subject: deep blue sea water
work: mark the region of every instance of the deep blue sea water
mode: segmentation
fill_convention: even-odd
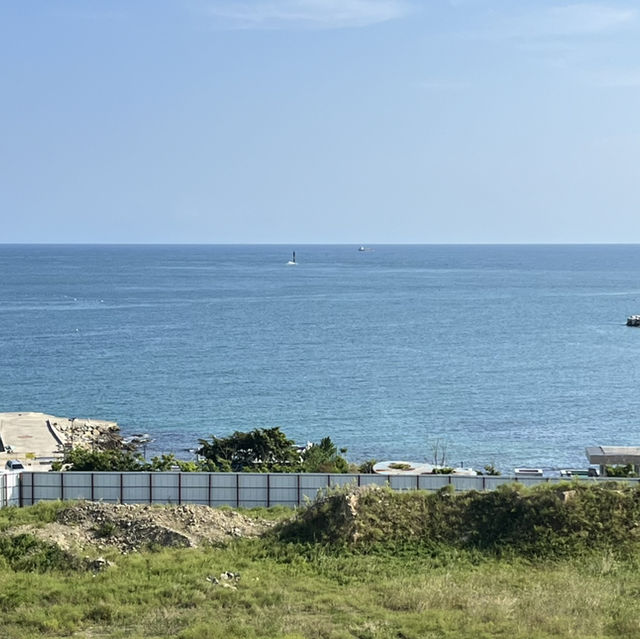
[[[352,458],[432,460],[434,444],[446,448],[449,463],[480,466],[492,462],[505,471],[519,465],[553,467],[585,465],[584,447],[596,444],[640,445],[640,329],[625,327],[626,315],[640,313],[640,246],[375,246],[373,251],[359,252],[356,246],[106,246],[0,245],[0,411],[34,411],[117,420],[126,433],[149,432],[156,440],[149,452],[173,451],[186,458],[199,437],[277,425],[299,443],[329,435]],[[299,265],[285,265],[295,248]]]

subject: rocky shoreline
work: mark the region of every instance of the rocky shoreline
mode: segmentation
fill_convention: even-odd
[[[100,450],[107,450],[120,449],[125,445],[117,422],[84,418],[57,418],[53,421],[48,420],[52,428],[58,435],[62,442],[63,447],[80,448]]]

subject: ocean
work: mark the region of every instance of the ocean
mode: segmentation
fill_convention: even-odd
[[[553,468],[586,466],[586,445],[640,445],[640,329],[625,326],[626,316],[640,312],[640,245],[377,245],[365,252],[352,245],[142,245],[0,245],[0,411],[40,411],[68,417],[91,417],[118,421],[125,435],[144,431],[154,437],[147,453],[171,452],[188,459],[199,438],[276,425],[300,444],[329,436],[352,459],[432,461],[436,448],[449,464],[480,467],[490,463],[507,472],[518,466]],[[298,265],[286,265],[295,249]]]

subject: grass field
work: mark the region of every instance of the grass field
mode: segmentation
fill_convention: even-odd
[[[100,574],[77,569],[43,547],[31,564],[20,567],[16,549],[5,546],[0,559],[0,636],[10,638],[53,637],[238,638],[339,639],[506,638],[640,638],[640,564],[633,553],[618,554],[607,548],[559,559],[508,557],[471,550],[397,543],[392,547],[374,547],[371,551],[313,543],[286,543],[274,537],[264,539],[238,540],[225,547],[214,548],[146,551],[129,555],[104,555],[115,564]],[[0,529],[53,518],[59,505],[48,504],[29,509],[1,511]],[[215,585],[206,578],[219,576],[224,570],[240,574],[236,589]]]

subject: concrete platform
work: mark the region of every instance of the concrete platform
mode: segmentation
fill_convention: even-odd
[[[4,469],[7,459],[19,459],[27,469],[38,470],[49,470],[51,462],[62,458],[65,444],[73,446],[87,443],[93,435],[94,427],[97,435],[100,429],[109,428],[118,429],[116,422],[60,417],[44,413],[30,412],[15,412],[11,413],[0,413],[0,439],[4,450],[0,451],[0,470]]]

